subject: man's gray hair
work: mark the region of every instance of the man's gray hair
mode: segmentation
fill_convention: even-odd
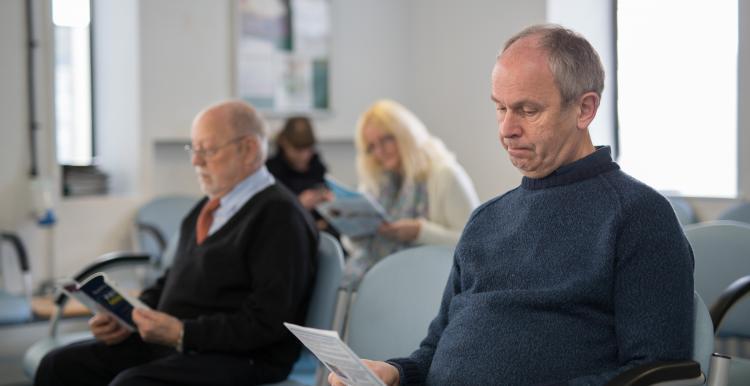
[[[268,151],[268,129],[267,124],[258,111],[253,106],[243,101],[236,100],[223,103],[227,109],[229,123],[237,135],[252,135],[257,139],[259,146],[259,162],[263,163],[266,159]]]
[[[541,48],[548,54],[549,66],[560,92],[564,105],[569,105],[586,92],[594,92],[601,96],[604,86],[604,69],[598,54],[587,40],[579,34],[571,30],[555,24],[542,24],[530,26],[507,40],[502,52],[504,52],[517,41],[530,36],[538,36]]]

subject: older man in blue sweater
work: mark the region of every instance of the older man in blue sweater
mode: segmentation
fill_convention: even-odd
[[[456,248],[454,264],[439,311],[419,349],[406,358],[366,363],[389,385],[429,384],[434,385],[527,385],[544,384],[601,385],[629,368],[652,361],[690,359],[692,348],[693,255],[669,203],[655,191],[622,172],[611,157],[609,147],[593,147],[588,128],[599,107],[604,75],[598,55],[584,38],[558,26],[532,26],[509,40],[492,71],[492,99],[496,106],[500,140],[512,162],[524,175],[521,186],[484,204],[473,213]],[[340,384],[335,375],[329,378],[333,385]]]

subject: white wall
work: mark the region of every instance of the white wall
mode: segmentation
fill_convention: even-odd
[[[178,12],[166,12],[174,3],[168,0],[142,2],[144,48],[142,68],[145,72],[142,84],[152,91],[144,91],[144,124],[151,143],[146,145],[153,151],[154,168],[151,172],[150,188],[155,195],[187,189],[197,194],[194,178],[180,145],[188,141],[190,122],[194,114],[207,104],[234,95],[232,45],[235,38],[232,1],[194,0]],[[331,170],[347,183],[357,183],[352,161],[353,150],[349,142],[357,115],[376,99],[386,96],[404,100],[407,88],[407,71],[403,63],[408,59],[408,46],[404,37],[408,36],[408,3],[400,0],[332,0],[331,80],[331,112],[316,116],[314,121],[320,139],[329,143],[322,145]],[[269,121],[274,132],[283,121],[272,117]],[[198,64],[186,63],[198,56]],[[195,26],[196,20],[203,20],[205,25]],[[211,45],[208,50],[197,48]],[[331,155],[325,150],[333,147]]]
[[[455,1],[449,0],[412,0],[409,39],[411,49],[409,99],[405,102],[426,124],[431,131],[444,140],[470,175],[482,200],[489,199],[518,185],[521,175],[511,164],[498,139],[498,133],[493,104],[490,99],[491,91],[490,75],[497,55],[506,39],[529,24],[545,22],[545,2],[541,0],[518,2],[507,2],[492,0]]]
[[[29,166],[29,157],[25,156],[28,148],[28,127],[27,118],[23,113],[26,109],[26,100],[27,96],[26,85],[25,56],[1,54],[0,59],[0,83],[4,86],[0,94],[0,116],[4,117],[0,130],[0,137],[3,138],[0,152],[0,187],[0,230],[14,229],[21,218],[25,215],[24,211],[28,206],[28,192],[27,185]],[[21,32],[24,27],[24,5],[22,0],[0,4],[0,40],[0,52],[9,52],[18,53],[23,52],[24,41]],[[5,257],[0,263],[1,281],[13,289],[20,289],[20,281],[11,274],[19,269],[16,263]],[[4,248],[0,245],[0,256],[11,256],[12,250],[7,244]]]
[[[750,200],[750,109],[748,109],[750,103],[750,2],[746,1],[739,1],[739,51],[738,66],[739,70],[738,83],[738,149],[737,153],[739,158],[738,177],[739,182],[738,187],[739,196],[745,200]]]
[[[32,193],[30,171],[30,141],[28,111],[28,97],[27,74],[28,74],[25,0],[0,1],[0,85],[0,112],[2,116],[0,153],[0,229],[17,232],[26,243],[31,265],[37,269],[37,277],[45,274],[48,267],[43,264],[48,246],[52,247],[52,243],[47,244],[44,232],[37,226],[32,214]],[[42,48],[35,54],[37,82],[37,129],[33,135],[37,139],[38,165],[36,180],[45,181],[53,181],[59,171],[49,167],[55,156],[52,139],[50,76],[49,77],[50,61],[45,51],[48,46],[48,41],[40,40],[36,43]],[[34,34],[38,36],[49,30],[37,22]],[[45,4],[34,2],[33,6],[38,13],[46,12]]]
[[[27,94],[26,79],[25,33],[24,0],[0,1],[0,53],[0,85],[0,114],[3,118],[0,127],[2,138],[0,153],[0,188],[0,222],[0,229],[14,229],[29,207],[27,183],[29,167],[28,146]]]

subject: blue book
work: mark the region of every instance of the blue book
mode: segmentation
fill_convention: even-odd
[[[61,285],[61,289],[70,296],[78,300],[93,312],[103,312],[111,315],[122,325],[129,330],[134,331],[137,329],[135,324],[132,319],[132,312],[135,307],[148,308],[146,305],[117,286],[113,281],[109,280],[105,273],[100,272],[90,276],[81,283],[71,280],[65,282]]]

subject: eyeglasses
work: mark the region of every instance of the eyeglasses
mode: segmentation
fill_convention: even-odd
[[[208,159],[214,157],[221,149],[226,147],[243,139],[249,135],[241,135],[221,145],[210,148],[198,149],[194,148],[191,144],[184,145],[184,149],[191,157],[195,156],[199,157],[203,159]]]
[[[382,148],[386,146],[395,142],[395,136],[388,134],[381,137],[374,142],[367,144],[366,151],[367,154],[371,154],[378,148]]]

